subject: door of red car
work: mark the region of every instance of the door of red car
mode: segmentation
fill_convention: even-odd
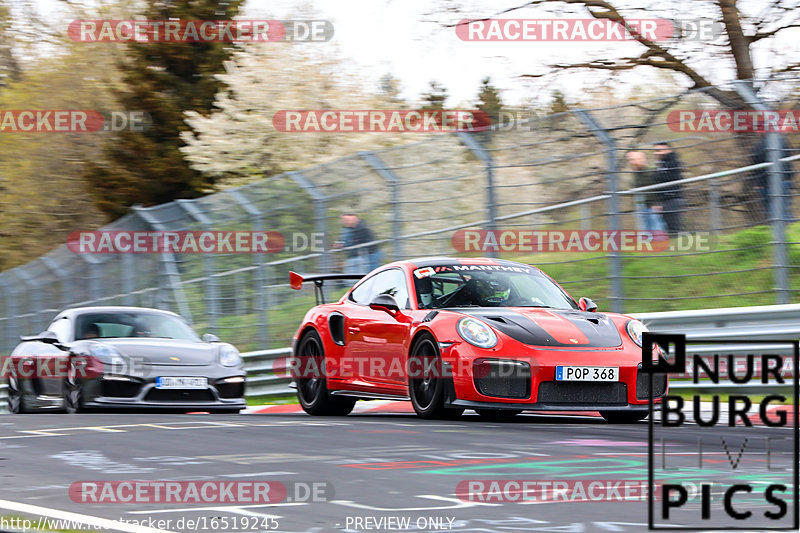
[[[382,310],[371,309],[368,304],[378,294],[390,294],[396,299],[402,312],[408,308],[408,290],[403,271],[399,269],[391,269],[379,273],[364,282],[368,285],[358,287],[352,294],[353,305],[348,307],[348,311],[345,321],[345,348],[342,360],[342,366],[358,374],[358,378],[379,388],[401,389],[406,383],[405,370],[407,351],[407,340],[410,328],[409,323]]]

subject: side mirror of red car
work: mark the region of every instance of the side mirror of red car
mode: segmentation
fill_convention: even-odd
[[[381,310],[386,312],[393,316],[397,315],[399,312],[399,306],[394,297],[388,294],[379,294],[373,298],[369,305],[370,308],[376,310]]]
[[[590,299],[585,297],[581,297],[578,303],[581,311],[590,312],[596,312],[598,308],[595,302]]]

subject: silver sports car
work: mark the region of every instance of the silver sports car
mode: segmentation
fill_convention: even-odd
[[[8,405],[12,414],[41,410],[64,410],[74,412],[96,409],[164,409],[186,411],[239,412],[244,406],[245,373],[241,356],[233,345],[221,342],[215,335],[206,334],[201,338],[180,315],[160,310],[134,307],[85,307],[65,310],[57,315],[45,331],[35,336],[25,337],[3,364],[3,374],[8,380]]]

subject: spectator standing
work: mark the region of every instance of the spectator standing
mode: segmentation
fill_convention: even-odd
[[[686,205],[681,185],[673,185],[659,190],[660,205],[657,210],[662,212],[668,233],[673,235],[683,231],[683,215]],[[656,169],[656,183],[662,183],[670,182],[682,179],[682,165],[676,152],[665,141],[654,145],[657,158]]]
[[[645,231],[665,231],[665,223],[660,213],[653,208],[657,206],[657,197],[659,190],[639,193],[634,196],[638,229]],[[648,168],[646,156],[642,151],[631,151],[626,154],[629,165],[634,173],[634,187],[636,188],[651,185],[655,183],[655,177],[653,169]]]
[[[375,235],[364,220],[352,213],[343,213],[340,218],[343,230],[340,240],[335,246],[339,248],[347,248],[371,242],[376,240]],[[345,250],[346,257],[344,268],[347,273],[366,273],[380,266],[381,258],[381,253],[377,244]]]

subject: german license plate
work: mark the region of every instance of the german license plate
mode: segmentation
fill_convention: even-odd
[[[207,388],[207,377],[156,377],[156,389],[203,389]]]
[[[558,381],[619,381],[619,367],[603,367],[581,366],[557,366],[555,379]]]

